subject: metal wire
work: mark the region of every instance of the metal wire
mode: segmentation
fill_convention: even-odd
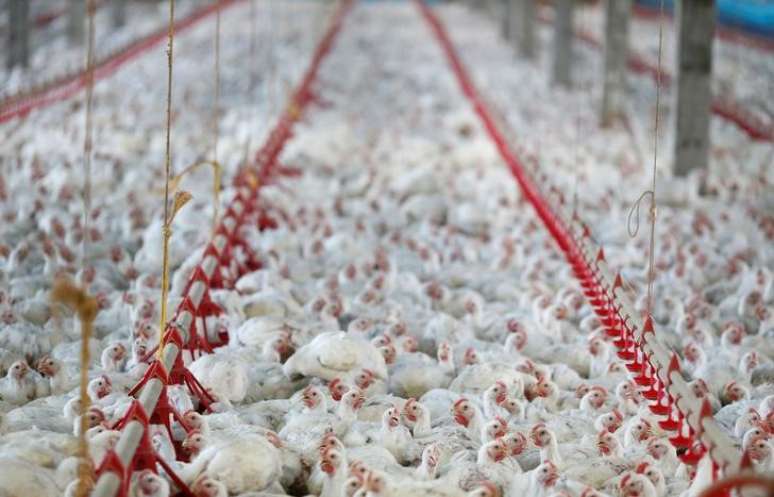
[[[641,204],[645,197],[650,196],[651,200],[650,220],[651,226],[649,241],[646,310],[649,316],[652,310],[652,301],[654,274],[655,248],[655,232],[657,212],[656,181],[658,158],[658,153],[660,118],[660,104],[662,85],[662,64],[664,12],[664,0],[660,0],[659,32],[658,49],[658,63],[656,75],[656,104],[654,128],[654,147],[651,189],[643,192],[634,203],[629,212],[627,220],[627,229],[630,237],[634,237],[638,234],[640,223],[639,216]]]
[[[658,62],[656,82],[656,107],[654,129],[654,149],[651,193],[652,197],[651,228],[649,246],[648,275],[646,309],[649,316],[652,310],[652,291],[654,276],[655,244],[655,232],[657,208],[656,182],[658,155],[659,130],[660,118],[660,103],[662,80],[661,82],[662,68],[663,36],[664,14],[664,0],[660,0],[659,40],[658,47]]]

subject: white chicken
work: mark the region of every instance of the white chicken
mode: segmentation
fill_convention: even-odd
[[[247,394],[248,384],[248,366],[238,358],[224,352],[203,355],[189,365],[189,370],[204,386],[212,391],[218,400],[230,402],[241,402]]]
[[[508,486],[506,495],[513,496],[527,495],[541,497],[547,497],[551,494],[559,479],[559,472],[555,464],[549,461],[540,464],[537,468],[525,473],[515,475]]]
[[[316,336],[311,342],[297,350],[287,361],[282,368],[287,377],[292,378],[298,375],[318,377],[327,380],[331,380],[338,376],[349,372],[353,370],[370,369],[377,378],[384,379],[388,377],[387,367],[383,357],[375,347],[364,340],[354,338],[344,332],[327,332]]]
[[[12,364],[4,378],[0,379],[0,397],[3,401],[18,405],[26,403],[35,398],[37,388],[37,384],[32,375],[29,367],[25,361],[17,361]]]
[[[180,476],[190,485],[202,475],[206,474],[222,482],[230,493],[240,493],[270,489],[274,491],[282,491],[278,481],[282,471],[282,463],[279,450],[263,435],[248,431],[235,430],[231,433],[225,433],[203,449],[187,464],[181,468]]]

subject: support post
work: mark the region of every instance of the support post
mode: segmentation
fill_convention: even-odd
[[[693,169],[707,168],[710,142],[709,129],[712,96],[711,92],[712,52],[716,12],[714,0],[683,0],[677,3],[678,47],[678,62],[674,166],[674,171],[677,176],[687,176]]]
[[[606,0],[605,48],[605,61],[603,91],[601,115],[601,123],[603,127],[609,126],[624,113],[624,105],[627,91],[626,82],[629,30],[631,7],[631,0]]]
[[[511,24],[512,13],[514,9],[515,0],[499,0],[502,6],[501,13],[501,21],[502,36],[505,40],[509,40],[511,37],[513,32],[513,28]]]
[[[68,40],[71,45],[83,44],[85,32],[84,25],[86,12],[85,5],[85,0],[68,0],[68,21],[67,32]]]
[[[124,26],[126,22],[126,12],[127,0],[110,0],[111,4],[111,17],[112,23],[115,28],[119,28]]]
[[[554,59],[553,64],[553,83],[565,87],[571,87],[571,72],[572,50],[574,32],[573,31],[573,20],[574,0],[558,0],[554,1],[555,9]]]
[[[519,7],[514,9],[517,17],[514,24],[517,36],[519,52],[523,57],[531,59],[534,58],[536,51],[535,30],[536,14],[536,0],[515,0]]]
[[[500,11],[501,0],[485,0],[485,11],[488,16],[492,19],[496,21],[498,20],[498,16]]]
[[[8,6],[8,55],[6,63],[9,70],[18,65],[26,67],[29,61],[29,0],[9,0],[7,4]]]

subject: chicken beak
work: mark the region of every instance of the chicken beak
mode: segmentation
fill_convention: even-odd
[[[335,471],[335,469],[333,465],[328,461],[323,461],[320,466],[320,469],[327,474],[332,475]]]

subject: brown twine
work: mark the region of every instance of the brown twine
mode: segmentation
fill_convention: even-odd
[[[651,227],[649,243],[647,289],[646,311],[649,316],[652,310],[652,298],[654,274],[655,244],[655,229],[657,212],[656,181],[659,137],[660,109],[662,61],[663,43],[664,5],[664,0],[660,0],[659,34],[658,51],[658,65],[656,79],[656,105],[654,129],[654,148],[651,189],[642,193],[630,210],[627,225],[631,237],[635,236],[639,230],[639,211],[642,200],[649,195],[651,199],[651,206],[650,217]],[[635,230],[631,230],[631,220],[633,213],[637,220]]]
[[[81,405],[80,418],[80,431],[78,441],[79,462],[77,471],[78,481],[76,492],[76,497],[86,497],[93,484],[93,467],[88,451],[88,443],[86,437],[88,422],[86,414],[90,406],[90,400],[87,393],[90,356],[89,344],[92,333],[92,324],[98,310],[96,299],[87,295],[85,291],[77,288],[68,280],[58,280],[52,287],[52,301],[64,303],[76,311],[81,323],[81,338],[79,392]],[[93,98],[94,76],[95,15],[96,5],[94,0],[87,0],[86,9],[88,31],[85,80],[86,96],[84,150],[83,218],[82,235],[82,278],[85,283],[89,252],[91,207],[92,201],[91,167],[93,147]]]
[[[257,43],[257,26],[256,19],[257,15],[256,0],[250,0],[249,7],[249,27],[250,31],[249,48],[249,56],[250,60],[248,80],[248,91],[253,105],[257,110],[257,99],[256,95],[257,73],[256,61]],[[251,146],[251,141],[252,133],[248,133],[244,149],[244,154],[243,163],[246,167],[248,163]]]
[[[169,207],[171,156],[171,124],[172,114],[171,109],[172,101],[174,23],[175,17],[174,13],[175,5],[175,0],[169,0],[168,48],[167,46],[168,72],[166,107],[166,133],[165,168],[164,219],[162,230],[163,239],[162,280],[162,294],[159,333],[159,343],[156,356],[161,359],[164,346],[164,330],[166,322],[167,305],[166,298],[168,283],[168,241],[171,234],[169,227]]]
[[[220,96],[220,43],[221,21],[221,10],[219,4],[220,0],[215,0],[217,8],[216,15],[214,59],[214,93],[213,126],[213,153],[214,161],[218,163],[219,128]],[[217,211],[217,204],[215,208]]]
[[[166,326],[167,310],[167,303],[169,287],[169,241],[172,235],[172,231],[171,226],[175,216],[179,211],[192,197],[191,193],[184,191],[177,191],[174,195],[173,205],[169,218],[165,219],[163,227],[163,254],[162,277],[162,286],[159,339],[159,345],[157,351],[157,359],[161,360],[162,358],[164,343],[164,331]]]
[[[578,211],[578,194],[580,179],[579,167],[580,161],[581,125],[582,106],[579,100],[576,110],[575,123],[575,132],[576,130],[574,149],[574,158],[575,162],[574,175],[573,195],[572,200],[572,211],[573,217],[577,215]],[[580,18],[581,32],[585,32],[587,27],[589,14],[587,8],[580,12]],[[587,83],[581,86],[581,91],[585,90],[586,95],[589,100],[591,99],[591,86]]]
[[[269,13],[268,18],[269,22],[268,26],[269,32],[268,69],[267,87],[268,109],[269,116],[273,115],[276,108],[277,90],[276,51],[277,38],[281,38],[281,31],[278,36],[277,32],[280,28],[274,29],[275,24],[280,24],[275,22],[279,16],[277,12],[274,0],[268,0]]]
[[[249,51],[250,61],[249,84],[250,95],[252,96],[255,89],[257,77],[256,64],[257,38],[257,22],[256,24],[257,11],[256,0],[250,0],[249,7],[249,24],[250,30]]]
[[[215,88],[213,126],[213,155],[214,159],[211,163],[215,173],[214,188],[214,195],[212,229],[213,235],[216,229],[219,213],[219,200],[220,176],[221,166],[219,162],[218,148],[219,142],[219,123],[221,86],[220,77],[221,12],[220,5],[218,6],[216,16],[215,51],[214,72]],[[216,4],[219,4],[220,0],[216,0]]]
[[[97,302],[95,298],[87,294],[85,290],[76,286],[69,278],[59,278],[53,284],[50,297],[54,304],[61,303],[75,311],[79,318],[81,326],[80,375],[79,392],[81,405],[80,412],[80,432],[78,440],[78,453],[80,459],[78,469],[78,484],[76,493],[77,497],[85,497],[93,484],[93,469],[88,451],[88,445],[86,437],[88,426],[87,414],[91,401],[87,392],[90,357],[89,341],[92,335],[93,322],[99,310]]]
[[[84,284],[88,258],[90,235],[89,231],[92,199],[91,168],[93,145],[93,103],[94,69],[95,24],[94,20],[96,8],[95,0],[87,0],[88,39],[87,44],[85,81],[86,93],[84,152],[83,214],[82,262],[82,277]]]
[[[171,178],[170,183],[170,192],[175,193],[184,177],[203,166],[211,166],[213,173],[213,182],[212,186],[213,194],[213,203],[214,207],[213,214],[213,229],[214,231],[218,218],[219,194],[221,188],[222,176],[222,165],[218,162],[214,160],[200,160],[188,166],[179,173]]]

